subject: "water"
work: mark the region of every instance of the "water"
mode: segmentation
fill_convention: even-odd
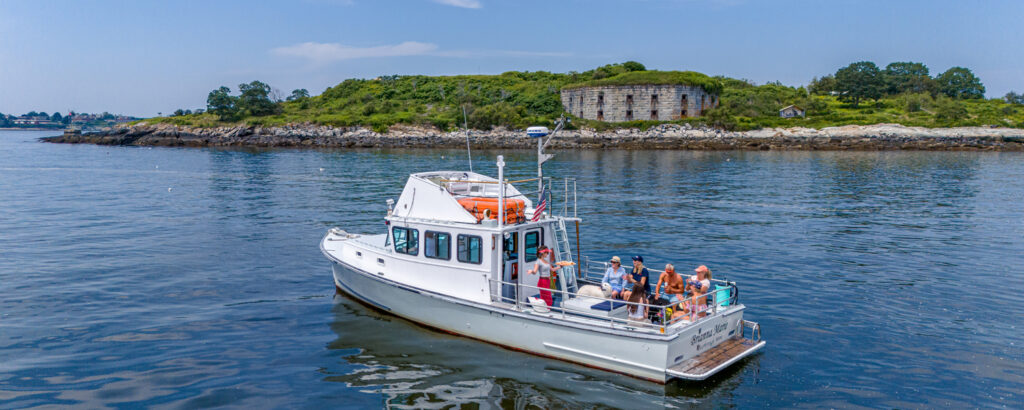
[[[546,169],[551,175],[579,177],[584,253],[603,258],[643,253],[653,267],[669,262],[689,270],[701,263],[740,285],[749,318],[762,324],[768,344],[764,352],[702,384],[672,383],[664,386],[430,331],[335,295],[329,265],[318,249],[318,240],[332,225],[359,232],[380,233],[386,198],[397,198],[409,172],[464,167],[464,152],[443,150],[328,151],[188,149],[57,145],[34,142],[40,133],[0,131],[0,408],[41,405],[195,407],[224,405],[255,407],[442,407],[448,405],[575,407],[729,406],[1021,407],[1024,396],[1024,296],[1024,181],[1024,155],[1008,153],[891,152],[883,153],[600,151],[560,152]],[[528,177],[535,164],[529,152],[505,152],[512,177]],[[474,152],[476,170],[494,174],[495,152]]]

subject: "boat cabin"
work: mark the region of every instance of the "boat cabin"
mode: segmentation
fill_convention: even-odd
[[[527,273],[535,265],[541,246],[552,248],[558,261],[572,260],[563,220],[552,217],[547,212],[536,215],[532,200],[510,183],[499,184],[497,179],[473,172],[453,171],[438,171],[411,175],[400,197],[389,210],[386,220],[388,231],[376,239],[388,257],[373,262],[382,276],[396,276],[395,281],[432,291],[484,303],[503,301],[507,303],[524,302],[538,292],[517,292],[517,287],[508,284],[513,282],[535,288],[540,275]],[[555,291],[572,292],[576,290],[575,273],[570,267],[557,277]],[[502,184],[505,190],[503,196],[500,191]]]

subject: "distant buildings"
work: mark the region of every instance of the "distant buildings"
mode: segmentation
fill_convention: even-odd
[[[563,105],[569,113],[586,119],[610,122],[619,122],[639,120],[649,120],[662,121],[701,116],[706,110],[719,106],[718,96],[696,85],[666,84],[638,84],[630,85],[589,86],[564,89],[560,92]]]
[[[48,119],[43,119],[39,117],[31,117],[21,116],[13,119],[12,123],[15,125],[26,126],[57,126],[62,125],[56,122],[52,121]]]
[[[793,118],[798,117],[805,118],[805,110],[798,106],[794,105],[790,105],[779,110],[779,116],[782,118]]]
[[[44,113],[32,112],[20,116],[0,114],[0,127],[31,128],[60,128],[68,125],[89,128],[102,128],[111,126],[117,124],[130,122],[139,119],[133,117],[121,115],[116,115],[108,113],[98,114],[83,114],[70,112],[65,116],[60,116],[58,112],[52,117]]]

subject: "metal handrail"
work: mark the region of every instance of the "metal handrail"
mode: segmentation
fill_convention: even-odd
[[[707,303],[708,309],[705,311],[708,317],[718,313],[719,307],[726,303],[738,303],[738,289],[735,283],[722,279],[711,279],[710,282],[721,286],[726,289],[717,289],[703,295]],[[577,270],[578,280],[601,284],[604,274],[610,265],[610,262],[591,262],[590,256],[584,255]],[[647,268],[650,273],[660,276],[665,271],[656,269]],[[720,299],[720,294],[727,289],[730,297]],[[621,265],[628,272],[632,270],[632,265]],[[657,286],[656,281],[653,286]]]
[[[498,284],[497,290],[501,291],[501,285],[511,285],[517,287],[516,298],[516,310],[523,311],[534,308],[532,304],[523,302],[521,297],[523,289],[533,289],[539,291],[543,290],[556,294],[569,295],[569,297],[563,296],[563,302],[577,297],[592,299],[598,301],[609,301],[627,305],[627,311],[630,304],[638,308],[659,309],[663,307],[654,305],[610,299],[551,289],[493,279],[489,279],[489,282]],[[663,329],[666,325],[655,324],[649,321],[639,321],[628,319],[623,319],[611,316],[605,317],[587,314],[582,311],[567,309],[561,306],[547,306],[550,311],[560,313],[562,318],[566,318],[567,314],[582,317],[589,319],[609,322],[610,327],[615,328],[616,322],[621,326],[635,328],[639,327],[654,330]],[[505,296],[491,292],[492,300],[507,300]]]
[[[684,317],[674,318],[668,317],[668,310],[673,308],[677,304],[663,305],[656,305],[648,303],[639,303],[580,294],[576,292],[558,290],[493,279],[487,279],[490,283],[498,285],[491,290],[491,299],[499,301],[509,299],[500,293],[503,289],[501,285],[508,285],[516,287],[515,307],[519,311],[524,311],[524,307],[532,309],[532,305],[523,303],[521,295],[522,289],[539,291],[544,290],[556,294],[563,295],[562,302],[576,298],[586,298],[598,301],[597,303],[605,301],[624,304],[628,307],[644,308],[647,312],[660,310],[663,323],[655,323],[646,319],[642,321],[638,321],[630,319],[623,319],[610,316],[605,317],[587,314],[577,310],[568,310],[569,315],[585,317],[589,319],[608,321],[613,329],[617,323],[621,326],[636,328],[640,327],[664,332],[664,330],[688,319]],[[711,303],[704,312],[705,316],[696,318],[688,323],[697,323],[717,314],[717,303]],[[552,311],[561,314],[562,319],[566,317],[567,310],[563,306],[547,306]],[[713,299],[715,295],[707,295],[707,299]],[[497,295],[493,289],[497,290]]]

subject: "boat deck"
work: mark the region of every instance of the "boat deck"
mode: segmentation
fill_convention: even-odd
[[[666,373],[671,376],[689,380],[703,380],[725,367],[755,352],[764,346],[765,342],[739,337],[731,338],[708,350],[688,360],[667,369]]]

